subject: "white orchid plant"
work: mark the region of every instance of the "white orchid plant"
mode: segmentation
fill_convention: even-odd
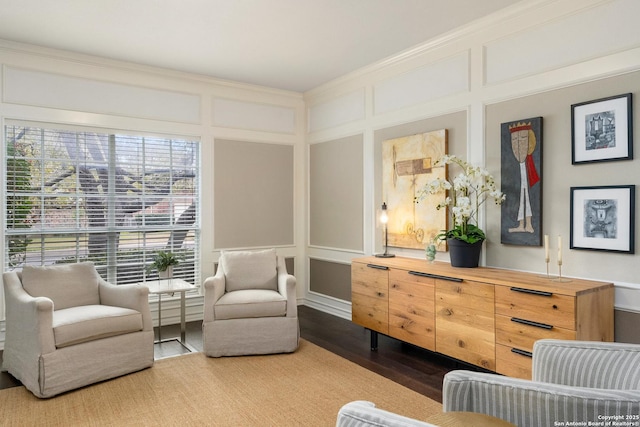
[[[490,199],[500,206],[507,196],[496,188],[494,177],[486,169],[472,165],[454,155],[445,155],[434,163],[434,166],[457,165],[463,170],[451,181],[439,178],[428,183],[416,194],[416,203],[431,194],[448,193],[444,200],[437,205],[437,209],[450,207],[450,213],[454,226],[448,230],[444,230],[436,236],[436,240],[457,239],[472,244],[486,239],[486,235],[477,225],[479,207]]]

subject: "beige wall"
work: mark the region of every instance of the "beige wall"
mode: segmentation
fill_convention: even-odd
[[[316,144],[310,146],[310,165],[309,169],[310,183],[310,207],[309,242],[311,246],[361,251],[363,250],[363,228],[362,213],[363,179],[362,135],[356,135],[340,139]]]
[[[351,266],[347,264],[323,261],[324,260],[310,259],[310,291],[334,297],[346,301],[351,301],[351,285],[350,281],[351,275]]]
[[[238,248],[294,245],[294,239],[293,146],[224,140],[216,140],[214,146],[214,185],[212,191],[214,199],[214,217],[204,217],[203,221],[214,222],[214,239],[216,248]],[[202,191],[208,191],[205,186]]]
[[[569,249],[570,221],[570,187],[640,184],[640,159],[622,161],[587,163],[571,165],[571,104],[632,92],[633,98],[634,141],[640,141],[640,71],[622,75],[489,105],[486,108],[486,157],[489,170],[498,172],[500,168],[500,127],[502,123],[539,116],[543,117],[542,165],[543,205],[542,232],[553,236],[561,235],[565,244],[562,269],[565,275],[617,282],[633,282],[638,280],[638,269],[632,266],[640,265],[639,228],[635,231],[636,254]],[[488,242],[487,247],[487,265],[527,270],[544,270],[544,256],[540,247],[527,247],[500,244],[500,209],[491,205],[487,217]],[[557,256],[553,253],[551,272],[557,274]],[[636,212],[635,224],[640,218],[640,212]],[[640,206],[637,202],[639,187],[636,192],[636,206]],[[556,248],[555,239],[551,245]]]

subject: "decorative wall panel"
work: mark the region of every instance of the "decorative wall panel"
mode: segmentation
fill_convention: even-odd
[[[213,125],[216,126],[272,132],[287,134],[291,134],[295,133],[296,120],[294,109],[275,105],[262,104],[219,98],[213,99]]]
[[[67,76],[45,72],[28,70],[5,66],[3,70],[3,102],[68,110],[179,122],[184,123],[200,123],[200,95],[168,91]]]

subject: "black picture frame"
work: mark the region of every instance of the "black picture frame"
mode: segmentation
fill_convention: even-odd
[[[633,132],[632,93],[618,95],[571,105],[572,160],[572,164],[579,164],[597,162],[627,160],[633,159]]]
[[[635,218],[635,185],[571,187],[570,220],[570,249],[579,249],[604,251],[634,254]]]

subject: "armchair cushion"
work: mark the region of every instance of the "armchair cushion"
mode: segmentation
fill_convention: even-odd
[[[102,305],[85,305],[54,311],[53,316],[53,328],[56,348],[60,348],[81,343],[109,337],[143,330],[142,312],[126,308]]]
[[[219,320],[226,319],[253,318],[286,316],[286,298],[276,291],[260,289],[252,289],[250,290],[239,290],[225,293],[214,305],[214,310],[215,318]]]
[[[100,304],[99,293],[98,289],[100,278],[92,262],[83,262],[66,265],[62,264],[51,266],[24,266],[22,273],[22,286],[32,297],[46,297],[52,300],[54,304],[54,310],[58,310],[83,305],[95,305]]]
[[[260,251],[223,251],[220,262],[224,272],[226,292],[247,289],[258,289],[277,290],[277,257],[275,249],[269,249]]]

